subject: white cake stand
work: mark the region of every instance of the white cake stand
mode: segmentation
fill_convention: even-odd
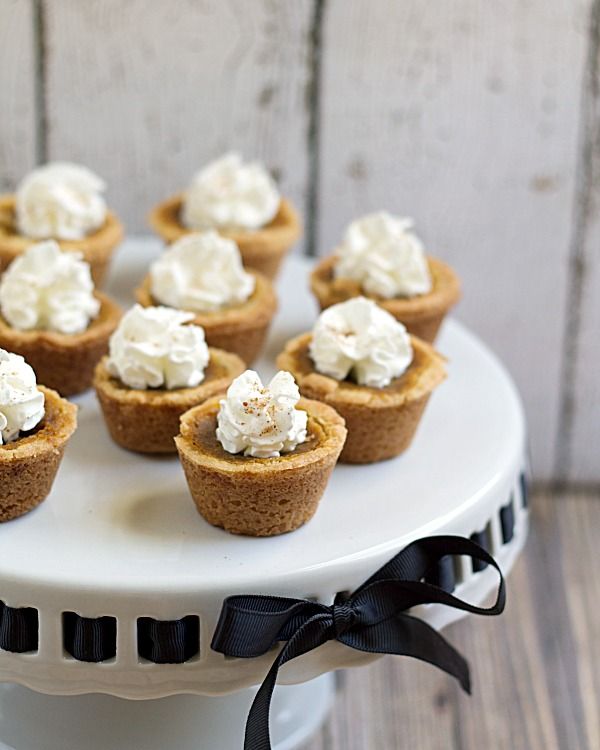
[[[210,650],[210,641],[224,598],[231,594],[260,593],[313,598],[330,604],[338,591],[353,590],[412,539],[435,534],[475,535],[508,572],[525,539],[527,526],[523,413],[515,388],[498,360],[462,326],[448,322],[437,345],[449,360],[449,377],[432,398],[412,447],[398,459],[369,466],[337,466],[314,520],[293,534],[267,539],[239,538],[208,525],[195,511],[177,458],[148,458],[123,451],[110,441],[92,393],[79,398],[79,427],[67,451],[51,496],[35,512],[0,527],[0,599],[7,607],[35,609],[39,630],[36,648],[26,653],[0,652],[0,748],[31,750],[166,748],[236,750],[242,746],[243,726],[253,693],[273,659],[273,653],[252,660],[231,659]],[[325,717],[332,699],[332,670],[366,663],[376,658],[332,642],[284,666],[272,708],[273,741],[277,750],[290,750],[306,739]],[[263,359],[255,365],[265,378],[274,373],[273,359],[287,339],[312,326],[317,310],[307,290],[308,263],[294,258],[286,264],[279,287],[281,305]],[[138,653],[138,619],[172,621],[190,615],[199,627],[197,650],[182,664],[155,664]],[[75,617],[110,619],[114,633],[111,656],[101,663],[80,662],[65,649],[65,625]],[[160,247],[155,242],[126,242],[115,265],[111,292],[127,305],[131,303],[131,291]],[[475,570],[467,558],[439,572],[461,597],[479,604],[497,582],[491,569]],[[432,605],[421,608],[420,615],[439,628],[460,616],[459,612]]]

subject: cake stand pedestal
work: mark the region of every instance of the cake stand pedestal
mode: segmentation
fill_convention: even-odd
[[[493,554],[506,574],[525,541],[527,526],[524,419],[518,395],[502,365],[473,335],[451,320],[444,327],[436,347],[449,358],[449,379],[434,393],[412,447],[399,458],[371,466],[337,466],[314,520],[292,534],[266,539],[236,537],[208,525],[195,511],[177,457],[155,458],[128,453],[110,442],[93,394],[79,397],[79,426],[69,446],[51,496],[34,512],[0,527],[0,633],[3,607],[22,611],[30,635],[27,652],[0,651],[0,731],[0,742],[14,750],[86,748],[108,750],[187,748],[239,750],[245,720],[255,686],[261,682],[274,658],[273,652],[255,659],[231,659],[209,649],[224,598],[233,594],[256,593],[313,599],[331,605],[337,592],[355,590],[398,551],[417,538],[445,533],[471,537]],[[332,701],[333,670],[370,663],[377,657],[331,642],[283,666],[272,709],[273,739],[277,750],[290,750],[303,742],[324,718]],[[255,366],[265,378],[274,373],[274,358],[288,339],[311,327],[317,310],[305,286],[309,265],[298,259],[288,260],[279,284],[280,306],[264,356]],[[466,558],[444,558],[438,581],[461,597],[478,605],[496,586],[494,571],[480,568]],[[161,246],[148,242],[126,242],[115,265],[110,291],[125,304]],[[156,663],[144,645],[153,626],[169,628],[184,618],[189,651],[181,664]],[[78,627],[90,628],[102,637],[103,660],[92,664],[79,659],[71,633]],[[440,629],[462,613],[435,605],[417,607],[415,613]]]
[[[242,750],[245,720],[255,693],[255,689],[247,689],[222,697],[206,697],[194,695],[179,695],[144,701],[133,701],[106,695],[92,694],[72,696],[45,695],[15,684],[0,685],[0,750],[142,750]],[[292,750],[302,745],[319,727],[328,715],[334,699],[334,675],[327,673],[309,682],[291,686],[279,686],[274,695],[271,710],[271,722],[273,750]]]

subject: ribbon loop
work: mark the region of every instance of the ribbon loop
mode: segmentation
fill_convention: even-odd
[[[435,603],[471,613],[490,616],[501,614],[505,605],[504,580],[499,566],[490,554],[470,539],[453,536],[439,536],[420,539],[408,545],[383,566],[351,595],[338,595],[331,607],[305,600],[255,595],[229,597],[225,601],[211,645],[214,650],[232,656],[250,658],[266,653],[277,640],[285,642],[258,691],[249,713],[246,729],[245,750],[271,750],[268,719],[271,698],[280,666],[332,639],[338,640],[348,647],[371,653],[384,653],[409,656],[431,664],[456,678],[466,692],[471,692],[468,663],[438,632],[425,622],[407,613],[410,609],[420,604]],[[496,601],[491,607],[483,608],[469,603],[424,580],[442,558],[450,555],[464,555],[493,567],[498,572],[499,582]]]

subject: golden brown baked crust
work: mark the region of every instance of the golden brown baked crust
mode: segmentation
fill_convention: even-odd
[[[77,334],[65,334],[49,331],[31,330],[23,331],[12,328],[0,314],[0,348],[22,355],[35,371],[38,382],[56,390],[63,396],[76,395],[91,387],[95,365],[108,350],[108,340],[120,321],[122,312],[120,306],[106,295],[100,292],[95,292],[95,296],[100,300],[101,306],[99,314],[84,332]]]
[[[241,231],[231,231],[219,230],[219,234],[235,241],[240,250],[244,266],[257,270],[271,280],[276,276],[283,258],[289,249],[298,239],[301,233],[301,223],[298,215],[289,200],[282,197],[278,213],[269,224],[257,230]],[[180,193],[164,201],[154,208],[149,216],[149,224],[165,242],[170,243],[196,230],[187,229],[180,221],[180,214],[184,195]]]
[[[204,328],[207,342],[210,346],[235,353],[250,365],[261,352],[272,319],[277,309],[277,300],[273,286],[269,279],[255,271],[250,271],[255,279],[255,290],[247,301],[218,311],[207,313],[198,313],[191,322]],[[136,300],[144,307],[161,304],[152,298],[150,277],[148,274],[135,292]]]
[[[347,381],[338,381],[315,370],[309,351],[312,334],[306,333],[289,341],[284,350],[277,358],[277,368],[291,372],[297,382],[303,396],[325,402],[334,408],[346,421],[348,436],[339,461],[349,463],[369,463],[391,458],[398,455],[408,448],[415,434],[418,424],[431,393],[446,377],[444,359],[427,343],[411,336],[414,360],[405,373],[385,388],[374,388],[360,385]]]
[[[146,453],[176,453],[174,437],[179,433],[180,416],[194,406],[217,394],[224,393],[234,378],[244,371],[245,365],[237,355],[211,347],[209,363],[205,371],[205,380],[196,387],[169,390],[159,389],[138,390],[129,388],[118,379],[110,375],[106,367],[107,357],[102,358],[95,369],[94,385],[110,435],[118,445],[132,451]]]
[[[8,444],[0,445],[0,522],[4,522],[28,512],[41,503],[49,494],[67,443],[76,428],[77,407],[62,398],[54,391],[42,386],[38,386],[45,396],[45,415],[41,423],[28,435]]]
[[[191,493],[198,510],[207,521],[232,533],[254,536],[271,536],[289,532],[306,523],[314,514],[345,440],[346,432],[343,419],[328,405],[301,398],[296,408],[308,411],[308,440],[294,451],[277,458],[262,459],[228,454],[220,445],[215,436],[216,420],[219,408],[219,399],[212,399],[182,415],[181,433],[175,440]]]
[[[460,300],[460,283],[457,275],[448,265],[435,258],[427,258],[433,286],[432,291],[426,294],[413,297],[386,299],[376,295],[370,295],[363,292],[359,283],[350,279],[334,278],[333,269],[338,259],[333,255],[320,261],[311,272],[310,281],[311,290],[316,297],[322,310],[351,298],[362,295],[370,298],[404,324],[410,333],[430,343],[434,341],[445,315]]]
[[[105,279],[113,253],[117,246],[122,240],[124,231],[121,223],[115,214],[108,210],[105,223],[102,227],[80,240],[64,240],[55,238],[62,250],[69,251],[79,251],[90,265],[95,287],[100,287]],[[20,254],[32,244],[41,240],[19,234],[16,228],[15,211],[15,195],[0,195],[0,273]]]

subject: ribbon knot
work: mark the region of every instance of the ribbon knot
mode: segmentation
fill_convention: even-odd
[[[471,692],[468,663],[438,632],[425,622],[409,614],[408,610],[420,604],[437,603],[474,614],[497,615],[503,611],[505,603],[504,581],[499,567],[493,557],[470,539],[453,536],[421,538],[403,549],[349,596],[338,596],[331,606],[300,599],[255,595],[232,596],[225,600],[211,645],[213,649],[229,656],[252,658],[266,653],[279,641],[283,645],[256,695],[247,720],[244,749],[249,750],[271,750],[269,730],[269,708],[279,668],[288,661],[304,654],[333,639],[360,651],[409,656],[429,663],[455,677],[466,692]],[[427,582],[442,559],[447,556],[463,555],[491,566],[498,572],[499,580],[496,602],[490,608],[481,608],[459,599],[441,588]]]
[[[350,630],[356,621],[357,619],[357,614],[353,608],[348,603],[344,602],[342,603],[335,603],[332,607],[332,613],[335,636],[336,639],[338,639]]]

